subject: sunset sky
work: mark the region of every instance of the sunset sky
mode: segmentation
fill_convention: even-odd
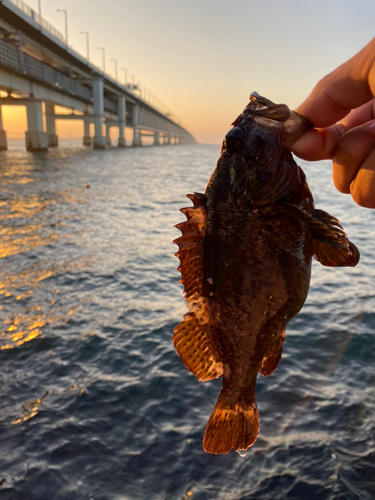
[[[374,35],[375,0],[231,0],[105,0],[41,0],[42,16],[64,34],[64,15],[56,9],[67,9],[69,44],[82,55],[86,56],[86,37],[79,31],[88,31],[90,38],[90,61],[101,67],[103,54],[97,47],[104,47],[106,52],[106,71],[114,76],[114,59],[118,59],[119,81],[124,81],[123,67],[166,105],[199,142],[220,143],[230,124],[246,104],[250,93],[255,90],[276,102],[283,102],[295,108],[306,96],[320,78],[360,50]],[[4,126],[10,137],[22,136],[26,128],[25,110],[4,109]],[[59,122],[56,130],[61,137],[82,135],[82,125],[74,122]],[[38,0],[26,0],[28,5],[38,11]]]

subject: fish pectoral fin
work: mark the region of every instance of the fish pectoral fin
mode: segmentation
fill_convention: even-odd
[[[348,239],[349,246],[346,248],[339,248],[328,245],[318,241],[314,240],[313,244],[314,252],[314,258],[322,264],[322,265],[332,267],[355,267],[359,261],[360,256],[358,248],[350,241]]]
[[[224,372],[215,344],[212,339],[212,335],[208,305],[208,300],[205,292],[203,266],[203,244],[206,228],[206,221],[207,217],[205,203],[207,198],[202,194],[187,195],[193,202],[194,206],[181,209],[187,218],[185,222],[180,223],[176,227],[181,230],[182,236],[173,241],[180,247],[176,255],[180,261],[179,269],[182,275],[181,282],[184,286],[184,292],[189,312],[184,316],[184,320],[174,329],[173,342],[180,357],[187,368],[201,381],[217,378]]]
[[[282,356],[282,350],[285,338],[285,329],[278,335],[277,339],[265,356],[262,361],[262,363],[260,367],[259,372],[262,376],[266,377],[270,375],[275,371],[279,364]]]
[[[360,256],[358,249],[348,238],[337,218],[322,210],[315,209],[305,210],[295,205],[287,203],[280,203],[281,210],[297,219],[303,228],[313,239],[313,252],[314,256],[322,265],[334,267],[348,266],[352,267],[356,266],[359,260]]]

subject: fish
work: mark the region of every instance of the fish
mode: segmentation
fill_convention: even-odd
[[[277,104],[253,91],[244,110],[235,120],[223,141],[217,165],[209,180],[204,193],[187,194],[194,205],[181,209],[187,220],[176,225],[182,235],[174,241],[178,246],[179,267],[188,311],[175,329],[172,339],[176,350],[185,366],[202,382],[222,376],[222,388],[207,424],[203,439],[203,450],[213,454],[228,454],[232,449],[242,454],[256,441],[259,431],[259,415],[255,393],[257,374],[268,377],[276,370],[281,359],[287,323],[300,311],[307,297],[310,281],[312,256],[324,266],[356,266],[360,257],[359,250],[348,238],[337,218],[322,210],[314,208],[314,201],[303,171],[288,148],[313,125],[306,118],[291,110],[284,104]]]

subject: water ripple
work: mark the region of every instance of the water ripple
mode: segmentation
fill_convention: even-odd
[[[355,269],[328,269],[315,262],[309,297],[301,313],[289,324],[282,361],[275,375],[258,381],[257,395],[262,427],[259,439],[244,459],[234,453],[223,457],[204,454],[201,443],[204,429],[220,388],[220,380],[199,384],[180,362],[171,342],[172,331],[185,312],[173,241],[179,234],[173,226],[184,219],[179,209],[190,204],[184,194],[203,190],[218,158],[218,147],[207,146],[113,149],[105,152],[63,147],[41,154],[31,154],[11,144],[10,151],[2,153],[1,185],[0,334],[1,385],[0,402],[0,494],[1,498],[126,500],[143,498],[209,500],[286,499],[369,499],[375,496],[375,377],[373,373],[375,309],[372,235],[374,231],[375,212],[360,208],[332,188],[329,163],[304,164],[317,206],[340,218],[348,234],[361,250],[361,262]]]

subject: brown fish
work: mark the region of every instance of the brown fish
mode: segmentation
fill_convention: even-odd
[[[224,139],[219,160],[204,194],[186,195],[193,201],[194,207],[181,209],[188,220],[175,226],[182,231],[182,236],[176,240],[185,296],[189,310],[184,319],[174,330],[173,342],[178,353],[185,365],[201,382],[223,376],[223,385],[215,407],[207,425],[203,442],[204,450],[213,454],[227,453],[232,449],[245,450],[255,442],[259,431],[259,417],[255,395],[257,373],[267,377],[274,372],[280,362],[287,324],[301,309],[308,293],[312,255],[325,266],[355,266],[359,260],[359,251],[348,239],[337,219],[322,210],[314,209],[313,200],[303,171],[296,163],[287,148],[312,125],[307,120],[282,104],[277,105],[253,92],[248,104]]]

